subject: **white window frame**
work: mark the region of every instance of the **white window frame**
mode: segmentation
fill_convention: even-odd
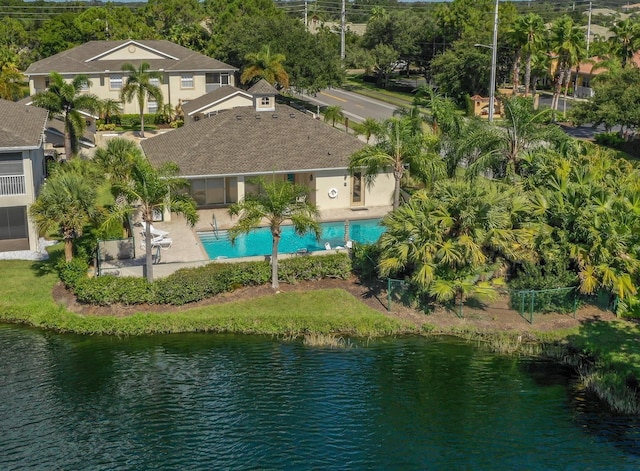
[[[221,73],[220,76],[220,85],[223,86],[230,85],[229,74],[227,73]]]
[[[150,85],[155,85],[153,86],[160,87],[161,85],[161,79],[159,78],[150,78],[149,81]]]
[[[182,74],[181,75],[181,89],[193,89],[194,87],[194,77],[193,73],[184,73]]]
[[[122,74],[114,74],[109,76],[109,89],[112,90],[120,90],[123,88],[124,84],[124,78]]]
[[[147,102],[148,113],[150,114],[154,114],[158,112],[158,103],[157,101],[153,99],[149,99],[148,104]],[[152,106],[153,103],[153,108]]]
[[[271,98],[269,97],[261,97],[261,101],[260,103],[262,107],[272,106],[271,105]]]

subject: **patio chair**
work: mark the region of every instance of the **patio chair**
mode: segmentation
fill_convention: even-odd
[[[156,237],[152,239],[151,243],[151,247],[152,249],[158,247],[162,249],[169,249],[172,245],[172,239],[167,237]],[[141,249],[145,249],[145,241],[144,238],[141,242]]]
[[[149,229],[151,234],[154,238],[161,237],[163,238],[168,236],[169,232],[155,228],[152,223],[143,222],[142,224],[143,230],[143,234],[145,230],[146,232],[147,226]]]

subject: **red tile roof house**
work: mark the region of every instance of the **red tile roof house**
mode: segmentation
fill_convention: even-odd
[[[366,145],[356,138],[291,107],[275,103],[276,90],[263,80],[247,92],[232,94],[234,99],[252,97],[252,101],[230,109],[217,109],[210,113],[206,97],[199,98],[197,104],[188,103],[185,107],[185,126],[144,140],[140,143],[146,156],[155,166],[170,161],[177,163],[183,176],[190,181],[190,192],[200,208],[223,207],[242,199],[251,188],[250,178],[257,176],[275,176],[309,187],[311,200],[320,210],[357,209],[389,206],[392,202],[394,179],[391,170],[381,173],[372,185],[366,185],[361,172],[351,176],[348,168],[351,155]],[[214,91],[209,97],[214,105],[220,98]],[[189,118],[189,114],[201,116],[197,121]]]
[[[48,112],[43,109],[4,100],[0,100],[0,180],[0,252],[21,251],[26,250],[35,252],[39,250],[37,229],[28,216],[28,211],[37,196],[45,177],[44,131],[47,124]]]

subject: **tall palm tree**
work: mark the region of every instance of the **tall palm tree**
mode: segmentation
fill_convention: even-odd
[[[73,258],[73,240],[82,235],[85,227],[96,220],[99,213],[97,209],[97,196],[95,185],[80,172],[65,170],[60,168],[49,176],[34,204],[30,208],[30,216],[34,221],[40,233],[56,232],[63,238],[64,244],[65,261],[70,262]]]
[[[608,40],[611,47],[611,52],[620,59],[623,69],[627,65],[637,51],[640,50],[640,23],[630,18],[617,22],[611,29],[613,36]]]
[[[241,77],[241,82],[244,84],[249,83],[256,78],[263,78],[268,82],[275,87],[280,87],[286,89],[289,87],[289,77],[283,65],[287,58],[282,54],[272,54],[269,45],[264,45],[260,51],[256,53],[250,53],[245,56],[247,63],[244,67]]]
[[[493,177],[506,178],[512,182],[522,176],[521,162],[526,155],[545,151],[550,148],[560,149],[569,138],[559,127],[542,123],[546,111],[533,112],[531,99],[520,97],[505,97],[503,101],[505,112],[505,118],[503,126],[499,126],[489,123],[484,123],[474,128],[461,140],[460,150],[471,157],[469,162],[469,174],[475,176],[490,169]]]
[[[426,139],[422,133],[416,134],[413,124],[410,119],[394,117],[386,120],[383,124],[375,145],[366,147],[352,155],[349,168],[352,173],[362,171],[368,183],[372,183],[383,168],[392,168],[395,181],[393,200],[393,208],[398,209],[400,202],[401,181],[406,172],[410,169],[411,174],[421,178],[425,181],[431,181],[441,177],[445,174],[444,163],[436,153],[426,145],[432,143],[430,139]]]
[[[124,196],[126,204],[114,207],[103,224],[106,227],[121,223],[124,217],[140,210],[143,221],[149,223],[153,221],[154,212],[162,212],[166,211],[183,215],[189,225],[194,225],[198,219],[195,201],[189,196],[181,192],[188,184],[184,179],[177,177],[180,169],[173,163],[169,162],[158,168],[153,168],[138,149],[133,155],[133,160],[128,179],[123,181],[113,183],[112,190],[115,197]],[[153,282],[152,234],[148,229],[145,233],[146,267],[146,277],[148,282]]]
[[[527,96],[530,90],[532,63],[532,58],[535,52],[539,50],[545,41],[546,31],[544,22],[540,16],[534,13],[528,14],[517,18],[512,34],[519,46],[519,58],[524,54],[525,66],[524,82],[525,88],[525,96]],[[518,90],[514,79],[514,91]],[[514,73],[514,77],[519,77],[519,73]]]
[[[13,101],[21,97],[22,90],[22,85],[24,81],[24,76],[15,65],[10,63],[2,65],[0,72],[0,98]]]
[[[77,75],[68,84],[58,72],[51,72],[49,76],[49,89],[39,92],[34,96],[33,103],[37,106],[47,109],[50,113],[50,117],[61,117],[64,122],[64,140],[66,157],[70,158],[77,154],[79,140],[86,126],[86,122],[79,111],[96,112],[99,106],[97,96],[82,91],[91,84],[86,75]]]
[[[272,236],[272,252],[271,256],[272,278],[272,286],[276,291],[279,287],[278,274],[278,247],[281,236],[281,225],[286,221],[290,221],[298,234],[313,232],[318,240],[321,233],[321,228],[318,222],[319,213],[317,206],[309,202],[307,197],[309,192],[307,187],[294,184],[288,181],[279,180],[274,177],[270,182],[262,178],[255,180],[259,188],[259,192],[246,194],[241,201],[230,206],[229,214],[233,216],[239,216],[239,220],[229,231],[230,238],[233,242],[239,235],[247,233],[261,224],[265,219],[270,228]]]
[[[144,114],[145,102],[147,98],[153,98],[158,104],[159,109],[163,103],[163,96],[160,87],[150,82],[153,79],[162,79],[162,73],[155,71],[150,71],[150,66],[147,62],[142,62],[137,69],[133,64],[127,63],[122,66],[122,70],[129,73],[120,95],[121,101],[128,103],[132,101],[135,96],[139,108],[140,118],[140,137],[144,137]]]
[[[361,123],[362,127],[362,132],[366,139],[366,143],[369,144],[371,136],[375,136],[380,132],[381,128],[381,122],[373,118],[367,118]]]
[[[565,105],[568,86],[570,82],[572,68],[585,58],[586,54],[586,43],[583,31],[580,28],[569,15],[564,15],[555,22],[551,28],[550,42],[551,50],[557,58],[556,71],[554,75],[554,93],[552,103],[552,109],[557,111],[559,100],[564,85],[565,91]]]

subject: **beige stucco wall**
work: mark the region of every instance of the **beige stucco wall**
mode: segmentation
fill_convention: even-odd
[[[350,174],[347,169],[342,170],[325,170],[314,173],[316,203],[320,210],[343,209],[352,207],[351,200],[351,191],[352,179]],[[364,207],[387,206],[392,202],[394,184],[394,180],[392,174],[384,173],[377,177],[371,187],[365,186],[365,190]],[[331,189],[337,190],[337,195],[334,199],[328,195]]]

